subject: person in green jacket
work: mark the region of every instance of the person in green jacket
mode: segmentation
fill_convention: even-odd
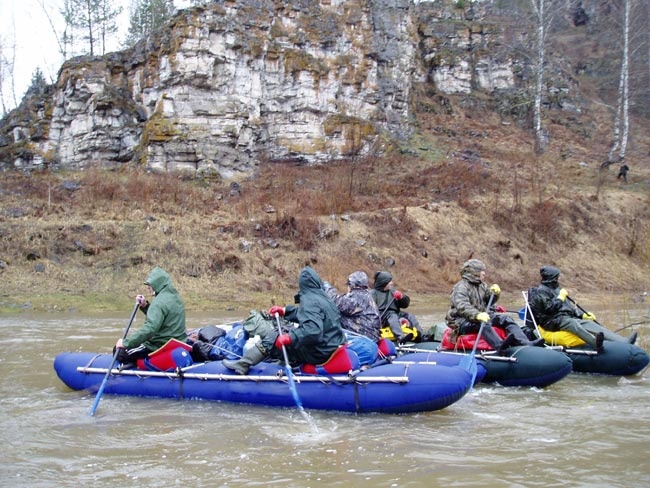
[[[136,363],[138,359],[146,358],[149,354],[161,347],[170,339],[176,339],[182,342],[186,342],[187,338],[185,319],[185,306],[168,273],[159,267],[154,267],[145,282],[154,298],[150,304],[142,294],[136,297],[140,309],[146,316],[143,326],[133,334],[126,338],[118,340],[115,347],[119,350],[117,360],[124,364]]]
[[[268,358],[279,360],[283,359],[282,347],[285,346],[290,364],[294,366],[306,363],[318,365],[327,361],[340,345],[346,343],[346,337],[340,322],[340,314],[336,305],[323,290],[323,283],[317,272],[307,265],[300,272],[298,281],[299,287],[298,303],[296,305],[276,306],[271,307],[268,312],[272,316],[283,316],[287,321],[297,323],[288,333],[280,333],[276,330],[270,331],[254,346],[247,350],[242,358],[235,360],[224,360],[222,365],[243,375],[248,374],[250,367]]]

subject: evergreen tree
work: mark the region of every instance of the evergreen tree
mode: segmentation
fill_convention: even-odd
[[[139,40],[145,37],[153,32],[169,21],[175,12],[175,8],[172,0],[132,0],[130,11],[130,23],[129,28],[125,42],[125,46],[132,46]]]

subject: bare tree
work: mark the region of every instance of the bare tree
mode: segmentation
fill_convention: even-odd
[[[533,126],[535,138],[534,150],[536,154],[543,154],[545,150],[546,138],[542,122],[542,100],[543,94],[546,57],[546,52],[547,36],[557,13],[562,6],[559,1],[547,0],[530,0],[534,12],[535,20],[535,28],[534,69],[535,83],[533,113]]]
[[[603,168],[619,160],[624,159],[626,150],[629,133],[629,38],[630,16],[630,0],[623,0],[624,6],[622,35],[623,41],[623,46],[621,60],[621,67],[616,108],[614,123],[614,141],[610,149],[607,160],[603,165]],[[615,160],[615,155],[618,151],[618,156]]]
[[[0,36],[0,100],[2,107],[2,115],[4,116],[9,110],[17,105],[15,89],[15,75],[14,71],[16,54],[16,46],[15,37],[11,39]]]
[[[48,9],[46,5],[45,0],[36,0],[46,18],[51,29],[57,41],[57,48],[63,59],[67,59],[68,50],[68,44],[64,41],[66,41],[66,36],[65,31],[61,35],[55,25],[54,19],[52,17],[52,12]],[[66,5],[70,0],[65,0]]]

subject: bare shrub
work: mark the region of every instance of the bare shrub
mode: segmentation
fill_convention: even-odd
[[[320,233],[320,226],[317,219],[291,216],[286,215],[284,214],[274,214],[274,217],[260,222],[261,234],[263,237],[288,240],[299,250],[305,251],[313,248],[318,240]]]
[[[531,238],[531,243],[536,243],[540,240],[544,242],[561,242],[567,237],[563,231],[560,217],[563,213],[562,208],[555,202],[551,200],[545,200],[545,201],[533,203],[526,211],[530,224]]]

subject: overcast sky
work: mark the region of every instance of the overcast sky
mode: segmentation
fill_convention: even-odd
[[[0,36],[5,57],[10,55],[13,51],[12,47],[15,43],[15,59],[14,68],[15,90],[6,81],[3,85],[4,102],[10,108],[15,107],[12,91],[14,92],[18,104],[29,86],[33,72],[39,67],[49,82],[55,81],[60,67],[63,61],[57,46],[57,37],[41,4],[45,6],[58,34],[63,30],[63,21],[58,9],[63,5],[63,0],[0,0]],[[124,7],[119,23],[120,30],[119,39],[114,40],[109,47],[108,51],[120,49],[120,43],[126,35],[129,19],[128,10],[131,0],[113,0],[114,5],[120,5]],[[189,2],[182,0],[174,0],[176,8],[186,7]]]

